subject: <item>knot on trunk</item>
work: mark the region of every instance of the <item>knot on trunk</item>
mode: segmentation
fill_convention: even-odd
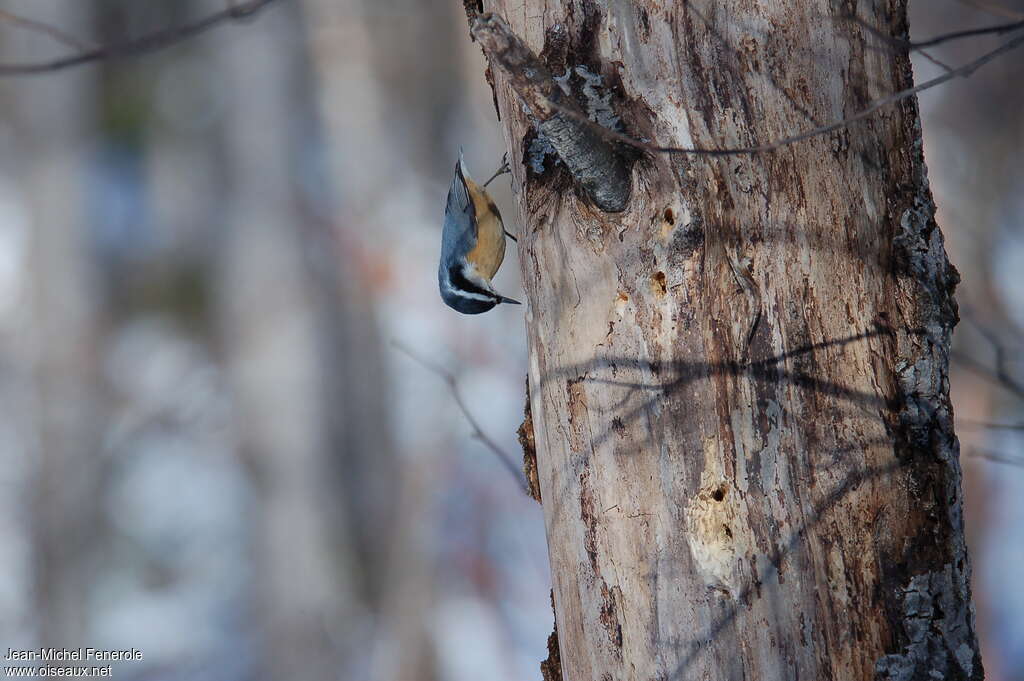
[[[594,204],[604,212],[622,212],[627,206],[631,191],[631,171],[635,156],[623,151],[597,122],[591,121],[574,100],[563,91],[541,59],[516,35],[498,14],[485,13],[475,16],[471,23],[471,34],[479,42],[490,61],[506,74],[513,88],[526,105],[535,120],[538,131],[546,137],[575,180]]]

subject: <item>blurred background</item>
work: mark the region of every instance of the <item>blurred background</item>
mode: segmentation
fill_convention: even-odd
[[[460,681],[537,679],[552,619],[542,511],[467,421],[444,378],[451,375],[482,431],[515,463],[521,458],[514,431],[522,419],[526,354],[522,309],[505,305],[484,316],[462,317],[442,305],[435,286],[443,202],[460,145],[473,175],[488,178],[504,152],[480,50],[472,44],[459,0],[281,0],[252,18],[234,21],[160,52],[28,77],[0,77],[0,649],[54,646],[141,649],[145,659],[115,665],[117,679]],[[1024,427],[1024,286],[1024,167],[1019,161],[1024,132],[1024,52],[921,96],[927,162],[950,257],[963,275],[952,387],[962,448],[979,628],[989,681],[1024,679]],[[224,11],[227,0],[0,0],[0,64],[41,62]],[[1024,3],[979,6],[953,0],[911,0],[913,37],[1004,22]],[[930,56],[956,65],[994,46],[994,37],[936,47]],[[494,181],[493,194],[513,231],[518,229],[508,177]],[[515,249],[509,249],[498,288],[519,298]],[[918,81],[941,74],[941,65],[915,56]],[[396,342],[442,370],[411,358]],[[60,29],[44,31],[17,16]]]

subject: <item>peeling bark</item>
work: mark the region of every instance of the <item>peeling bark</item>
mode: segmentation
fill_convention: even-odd
[[[529,391],[529,381],[527,378],[526,387],[526,400],[524,410],[524,419],[517,431],[518,440],[523,451],[523,471],[526,482],[528,494],[540,504],[542,500],[539,484],[535,443]]]
[[[560,659],[558,633],[556,627],[549,636],[547,642],[548,657],[541,663],[540,667],[543,681],[561,681],[563,677]]]
[[[620,212],[625,209],[630,197],[632,157],[600,134],[600,129],[587,124],[587,116],[564,91],[537,55],[522,42],[498,15],[487,13],[475,17],[471,23],[473,37],[479,41],[492,63],[498,65],[535,120],[537,129],[554,149],[573,177],[597,207],[608,212]]]
[[[530,94],[495,45],[486,45],[518,195],[520,263],[528,300],[531,411],[552,571],[562,675],[567,681],[638,679],[981,679],[961,515],[960,470],[948,394],[947,368],[957,276],[946,257],[926,178],[916,102],[907,100],[837,132],[754,157],[647,157],[631,167],[628,206],[614,215],[567,190],[580,183],[576,170],[554,164]],[[597,89],[629,134],[666,147],[750,146],[841,117],[912,83],[906,57],[868,49],[860,27],[839,18],[844,9],[823,0],[786,3],[706,2],[495,2],[487,3],[577,104]],[[862,19],[894,35],[906,35],[905,0],[886,0],[858,10]]]

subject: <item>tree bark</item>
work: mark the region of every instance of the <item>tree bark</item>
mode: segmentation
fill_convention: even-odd
[[[844,129],[766,154],[725,157],[653,154],[634,163],[625,210],[610,213],[570,160],[562,165],[558,140],[543,137],[552,110],[537,106],[537,69],[518,58],[477,2],[466,2],[474,35],[485,49],[518,191],[522,274],[529,301],[530,393],[564,680],[641,679],[981,679],[962,524],[959,455],[948,397],[947,366],[958,276],[946,257],[924,168],[917,105],[912,98]],[[820,0],[779,3],[568,0],[560,3],[488,1],[569,94],[564,99],[597,121],[658,145],[709,148],[759,145],[851,114],[913,82],[907,56],[867,46],[862,29],[842,17],[854,7]],[[904,0],[857,6],[860,18],[898,37],[907,35]]]

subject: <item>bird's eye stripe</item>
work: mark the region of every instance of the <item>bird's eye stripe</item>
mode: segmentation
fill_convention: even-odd
[[[485,302],[495,302],[496,299],[492,296],[488,296],[461,290],[454,291],[455,295],[463,298]]]
[[[457,266],[452,266],[449,270],[449,276],[453,290],[469,297],[479,296],[479,299],[490,301],[497,301],[498,299],[494,294],[471,281],[464,274],[461,267]]]

